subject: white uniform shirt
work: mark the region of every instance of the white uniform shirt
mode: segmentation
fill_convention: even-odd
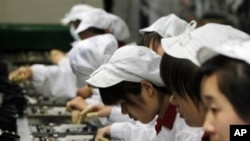
[[[111,125],[111,129],[110,134],[111,134],[111,138],[116,139],[118,139],[124,141],[153,141],[156,137],[156,132],[154,128],[154,126],[156,118],[147,124],[144,124],[138,121],[134,122],[120,122],[114,123]]]
[[[37,92],[43,95],[48,96],[63,97],[68,98],[72,98],[76,96],[77,87],[76,86],[76,78],[72,71],[69,63],[69,59],[65,56],[59,63],[58,65],[53,65],[49,66],[37,64],[31,66],[31,67],[33,74],[31,81],[33,85]]]

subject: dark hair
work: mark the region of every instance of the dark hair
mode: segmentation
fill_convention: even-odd
[[[196,77],[196,73],[197,73],[199,69],[200,68],[190,61],[186,59],[181,59],[175,58],[170,56],[165,53],[162,58],[160,65],[160,74],[162,79],[166,86],[170,88],[173,92],[176,92],[176,94],[182,97],[186,98],[187,94],[189,96],[197,107],[201,101],[200,93],[196,93],[195,88],[194,90],[195,84],[194,84]]]
[[[208,76],[210,76],[215,73],[216,73],[218,80],[218,85],[219,89],[222,93],[230,102],[234,108],[237,114],[244,120],[248,122],[250,122],[250,113],[249,109],[250,105],[250,92],[249,94],[250,88],[250,65],[245,62],[244,61],[231,58],[221,55],[219,55],[209,60],[202,65],[199,73],[197,77],[201,83],[203,77]]]
[[[104,34],[107,32],[105,30],[93,27],[91,27],[79,33],[79,36],[82,38],[80,39],[84,39],[97,35]]]
[[[137,82],[133,82],[123,81],[113,86],[106,88],[99,88],[100,93],[102,100],[105,105],[113,105],[118,104],[119,100],[124,100],[127,102],[131,102],[130,98],[128,97],[131,93],[133,95],[137,95],[139,96],[141,92],[141,83]],[[156,90],[157,90],[158,94],[169,94],[166,88],[164,87],[160,87],[153,85]]]
[[[75,29],[80,25],[81,21],[82,20],[77,19],[77,20],[72,21],[69,23],[73,25]]]
[[[153,49],[156,53],[158,45],[161,44],[161,40],[162,38],[158,33],[154,32],[147,32],[145,33],[143,34],[145,35],[142,35],[138,43],[138,45],[149,47],[151,40],[153,43]]]

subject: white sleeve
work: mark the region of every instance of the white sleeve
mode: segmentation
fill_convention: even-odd
[[[77,89],[76,84],[76,78],[71,69],[69,65],[69,63],[65,63],[65,65],[53,65],[49,66],[41,65],[32,65],[31,67],[33,74],[31,81],[37,92],[43,94],[41,95],[60,97],[71,98],[75,97]]]
[[[173,129],[172,129],[171,133],[172,132],[170,136],[170,139],[167,140],[178,141],[201,141],[202,136],[204,133],[204,132],[203,128],[197,128],[189,127],[186,123],[184,119],[179,117],[179,114],[177,114]],[[163,134],[167,135],[166,132]],[[169,137],[164,137],[165,139]],[[161,139],[163,139],[162,137]]]
[[[117,123],[113,123],[111,126],[111,130],[110,132],[111,138],[116,139],[127,141],[151,141],[155,139],[156,137],[156,133],[154,127],[154,122],[147,124],[143,124],[139,122],[134,123],[128,122],[119,122]]]
[[[71,69],[71,68],[68,56],[64,56],[63,59],[62,57],[58,63],[59,66],[69,67],[67,68]]]
[[[121,107],[119,106],[113,106],[109,117],[109,119],[108,117],[109,121],[113,122],[117,122],[128,121],[133,122],[134,120],[128,117],[130,116],[122,114],[121,109]]]

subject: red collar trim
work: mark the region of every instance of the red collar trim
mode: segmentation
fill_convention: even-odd
[[[163,118],[164,119],[162,119],[158,117],[156,121],[157,122],[155,126],[155,131],[156,129],[157,135],[160,131],[162,126],[164,126],[170,129],[174,128],[173,127],[177,112],[176,110],[176,106],[175,106],[171,104],[170,103],[167,109]]]
[[[209,141],[210,139],[209,138],[209,134],[206,132],[205,132],[202,137],[202,141]]]

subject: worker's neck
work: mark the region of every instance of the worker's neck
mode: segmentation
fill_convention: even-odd
[[[161,100],[160,98],[160,106],[159,113],[158,114],[160,118],[163,118],[165,114],[165,112],[166,112],[168,107],[170,103],[170,96],[166,95],[165,94],[162,98]]]

